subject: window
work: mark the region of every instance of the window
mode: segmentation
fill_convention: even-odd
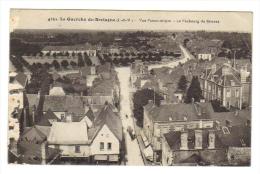
[[[60,146],[59,148],[59,145],[54,145],[55,147],[55,149],[59,150]]]
[[[14,128],[14,126],[9,126],[9,130],[13,130]]]
[[[235,93],[236,97],[239,97],[239,90],[237,88]]]
[[[228,96],[226,97],[231,97],[231,93],[230,89],[227,89],[226,95]]]
[[[80,147],[81,146],[77,145],[75,147],[75,153],[80,153]]]
[[[112,143],[108,143],[107,146],[108,150],[112,150]]]
[[[103,151],[104,149],[104,143],[102,141],[100,144],[100,150]]]

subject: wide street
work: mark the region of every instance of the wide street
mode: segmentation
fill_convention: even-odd
[[[127,160],[126,165],[144,165],[137,139],[131,140],[131,138],[128,132],[127,131],[128,126],[130,126],[134,129],[133,117],[130,105],[130,86],[129,82],[130,74],[130,67],[119,67],[121,68],[116,68],[116,69],[120,83],[120,114],[123,126],[123,132],[125,137],[127,154]],[[128,118],[125,116],[128,115]]]
[[[178,59],[173,61],[159,64],[156,64],[148,65],[148,69],[150,70],[155,68],[159,68],[166,67],[173,68],[179,65],[179,63],[183,63],[182,64],[188,61],[189,60],[194,58],[189,52],[189,51],[180,44],[179,46],[182,52],[183,57],[182,59]]]
[[[128,132],[127,133],[127,129],[130,125],[134,130],[134,121],[132,112],[131,108],[130,87],[129,81],[131,72],[130,67],[119,67],[115,69],[117,71],[120,84],[120,114],[122,122],[124,135],[125,136],[127,156],[126,155],[127,160],[126,164],[129,165],[144,165],[144,163],[141,154],[140,148],[137,139],[133,140],[131,140],[131,138]],[[189,60],[193,58],[193,57],[181,44],[180,46],[183,54],[183,58],[175,61],[169,62],[166,63],[168,64],[157,64],[151,65],[150,64],[149,69],[156,68],[160,68],[164,66],[170,67],[172,68],[176,67],[179,63],[184,63]],[[128,115],[128,118],[125,116]]]

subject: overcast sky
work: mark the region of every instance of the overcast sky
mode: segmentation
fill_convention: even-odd
[[[195,30],[218,31],[252,32],[252,13],[248,12],[188,12],[152,11],[108,11],[74,10],[22,10],[12,9],[10,16],[10,32],[14,29],[78,29],[101,30]],[[120,20],[120,22],[116,21],[107,22],[107,21],[87,21],[90,19],[96,20],[96,18],[101,19],[111,19]],[[76,18],[81,18],[86,21],[70,21],[67,19],[74,19]],[[64,21],[61,20],[62,17]]]

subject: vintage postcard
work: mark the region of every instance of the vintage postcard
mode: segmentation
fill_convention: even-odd
[[[252,40],[253,12],[161,11],[124,11],[102,10],[72,10],[10,9],[10,32],[8,142],[8,164],[89,165],[164,166],[251,166],[251,128]]]

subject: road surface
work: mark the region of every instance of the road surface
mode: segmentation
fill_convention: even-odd
[[[132,112],[130,105],[130,85],[129,81],[130,77],[130,67],[119,67],[121,68],[116,68],[116,72],[117,71],[120,84],[120,114],[122,122],[124,135],[125,137],[127,153],[127,160],[126,164],[129,165],[140,166],[144,165],[144,163],[141,155],[140,148],[138,144],[137,139],[133,140],[132,141],[129,134],[127,131],[127,127],[130,126],[134,129],[134,125],[133,121]],[[126,118],[126,115],[128,115],[128,118]]]
[[[173,68],[179,65],[179,63],[183,63],[182,64],[188,61],[189,60],[194,58],[189,52],[189,51],[180,44],[179,46],[183,54],[183,58],[182,59],[174,60],[173,61],[160,64],[158,64],[148,65],[148,69],[150,70],[155,68],[168,67]]]

